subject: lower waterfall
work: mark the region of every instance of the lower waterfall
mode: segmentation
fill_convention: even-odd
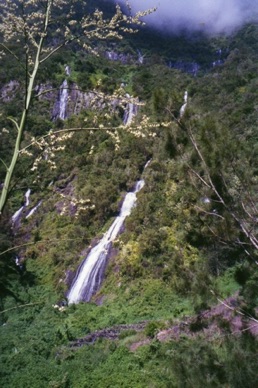
[[[114,221],[103,237],[95,247],[91,249],[89,253],[82,264],[79,268],[67,296],[68,302],[70,304],[84,301],[88,302],[100,287],[102,280],[108,257],[108,254],[112,243],[119,233],[126,217],[129,215],[137,200],[136,196],[137,192],[141,190],[144,185],[144,180],[139,180],[136,184],[134,191],[127,193],[124,199],[119,216]]]
[[[24,195],[25,201],[21,208],[14,213],[11,219],[13,225],[18,224],[18,221],[19,223],[23,211],[25,207],[29,206],[30,202],[30,199],[31,189],[28,189]]]

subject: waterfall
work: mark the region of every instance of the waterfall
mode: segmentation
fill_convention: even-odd
[[[71,70],[70,66],[66,65],[65,66],[65,74],[68,76],[72,75],[71,74]]]
[[[136,115],[138,110],[138,106],[135,104],[131,102],[129,102],[126,107],[123,119],[123,124],[127,126],[129,126],[130,125],[132,121],[134,116]],[[130,98],[130,95],[128,94],[125,95],[127,96],[125,97]]]
[[[25,197],[26,203],[25,201],[25,206],[28,206],[30,202],[29,199],[31,191],[31,189],[28,189],[26,193],[25,192]]]
[[[39,207],[41,205],[42,201],[39,201],[37,205],[33,207],[30,211],[26,216],[26,220],[27,219],[33,215]]]
[[[31,189],[28,189],[25,194],[24,196],[25,198],[25,202],[23,206],[16,211],[13,215],[11,219],[12,220],[12,224],[15,225],[20,219],[22,213],[24,209],[24,208],[28,206],[30,202],[29,199],[31,191]]]
[[[75,278],[67,296],[69,304],[76,303],[83,301],[89,301],[95,292],[97,291],[101,284],[111,245],[119,233],[126,217],[130,214],[132,209],[135,205],[137,199],[136,194],[141,190],[144,185],[144,181],[140,179],[137,183],[133,192],[128,192],[125,197],[121,209],[119,216],[114,221],[103,237],[95,247],[91,249],[89,253],[78,270]]]
[[[13,225],[17,223],[20,218],[20,217],[25,206],[23,206],[13,214],[12,219],[12,223]]]
[[[180,109],[180,118],[182,118],[185,112],[187,106],[188,98],[188,93],[189,92],[185,91],[184,96],[184,103]]]
[[[66,109],[67,111],[68,92],[68,83],[66,79],[65,79],[62,84],[60,89],[59,106],[59,118],[63,120],[67,118],[67,114]]]
[[[139,64],[143,64],[144,62],[144,57],[139,49],[138,51],[137,49],[138,57],[138,62]]]

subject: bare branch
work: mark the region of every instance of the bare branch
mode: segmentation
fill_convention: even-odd
[[[22,63],[20,60],[20,58],[10,49],[3,43],[0,42],[0,46],[2,46],[4,50],[6,50],[9,54],[13,56],[19,64],[20,67],[24,70],[26,70],[26,68]]]
[[[5,167],[7,171],[8,170],[8,166],[7,165],[1,157],[0,160]]]
[[[209,212],[200,207],[196,205],[193,206],[201,212],[207,215],[208,215],[220,218],[224,220],[225,220],[225,218],[217,213],[215,212]]]
[[[19,130],[19,126],[18,122],[14,119],[10,117],[7,117],[7,119],[8,119],[12,122],[13,122],[17,130],[18,132]]]
[[[21,308],[32,306],[39,305],[45,303],[45,301],[41,301],[43,302],[28,303],[23,305],[21,305],[14,307],[10,308],[0,311],[0,314],[2,314],[9,311]]]

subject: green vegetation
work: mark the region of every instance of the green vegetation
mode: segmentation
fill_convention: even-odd
[[[101,129],[77,131],[65,144],[65,150],[55,155],[56,169],[50,170],[45,159],[36,171],[31,171],[32,161],[30,156],[19,157],[9,201],[0,222],[0,344],[0,379],[2,387],[129,387],[257,387],[257,338],[248,329],[248,317],[256,318],[258,301],[256,236],[257,232],[257,86],[258,80],[257,25],[247,25],[234,36],[209,39],[201,36],[195,38],[159,36],[147,29],[119,44],[98,42],[100,57],[95,57],[72,46],[65,59],[62,51],[53,57],[39,73],[40,82],[58,86],[63,80],[65,63],[73,69],[68,81],[77,83],[85,92],[97,87],[100,92],[111,93],[123,82],[127,92],[145,102],[136,119],[139,124],[145,113],[155,122],[171,122],[165,127],[152,129],[156,136],[138,137],[127,131],[121,133],[119,150],[113,137]],[[65,296],[72,273],[82,260],[88,247],[106,231],[117,214],[123,197],[142,175],[146,186],[138,193],[136,206],[125,224],[125,230],[115,242],[102,287],[89,303],[66,306]],[[42,136],[51,128],[57,129],[93,127],[96,113],[88,108],[64,121],[51,121],[53,101],[47,99],[33,107],[23,139],[24,147],[28,144],[29,135]],[[8,161],[16,133],[5,117],[14,115],[16,109],[22,109],[19,89],[11,101],[1,104],[0,125],[8,131],[1,131],[0,157]],[[72,345],[74,341],[95,331],[121,325],[134,325],[140,322],[145,324],[141,331],[132,326],[120,332],[116,339],[99,338],[93,343],[77,347]],[[202,313],[230,297],[244,316],[230,310],[237,324],[244,323],[238,331],[222,313],[204,320]],[[21,205],[28,186],[32,191],[28,211],[42,200],[42,204],[30,218],[22,217],[19,225],[10,226],[10,218]],[[192,62],[193,52],[196,60],[202,67],[196,77],[167,66],[168,60]],[[22,77],[15,63],[9,66],[4,61],[0,74],[1,87],[10,81]],[[108,60],[103,53],[110,48],[120,53],[131,54],[129,63]],[[121,108],[110,120],[110,126],[117,126],[122,122],[123,112]],[[221,47],[225,62],[219,66],[210,66]],[[185,89],[189,95],[187,108],[182,118],[180,114]],[[142,50],[146,58],[144,66],[137,63],[137,48]],[[86,201],[79,212],[71,203],[81,199]],[[105,110],[97,112],[99,123],[105,125]],[[5,168],[0,165],[0,182],[4,180]],[[22,268],[15,265],[15,256],[21,258]],[[158,340],[160,331],[168,338]],[[39,156],[39,150],[33,150],[33,157]],[[149,159],[150,163],[143,172],[143,167]],[[170,330],[178,331],[173,337]]]

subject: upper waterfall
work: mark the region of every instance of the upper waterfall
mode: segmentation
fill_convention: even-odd
[[[185,112],[187,106],[188,100],[188,93],[189,92],[185,91],[184,96],[184,103],[180,109],[180,118],[182,118]]]
[[[66,79],[65,79],[62,84],[60,88],[59,107],[59,118],[63,120],[67,118],[67,111],[68,93],[68,83]]]
[[[144,57],[139,49],[138,51],[137,49],[138,57],[138,62],[139,64],[143,64],[144,62]]]
[[[138,110],[138,105],[134,104],[133,102],[129,102],[127,105],[124,113],[123,122],[124,125],[128,126],[130,125],[132,121],[134,116],[137,114]],[[127,96],[125,97],[130,98],[130,95],[128,94],[125,95]]]

